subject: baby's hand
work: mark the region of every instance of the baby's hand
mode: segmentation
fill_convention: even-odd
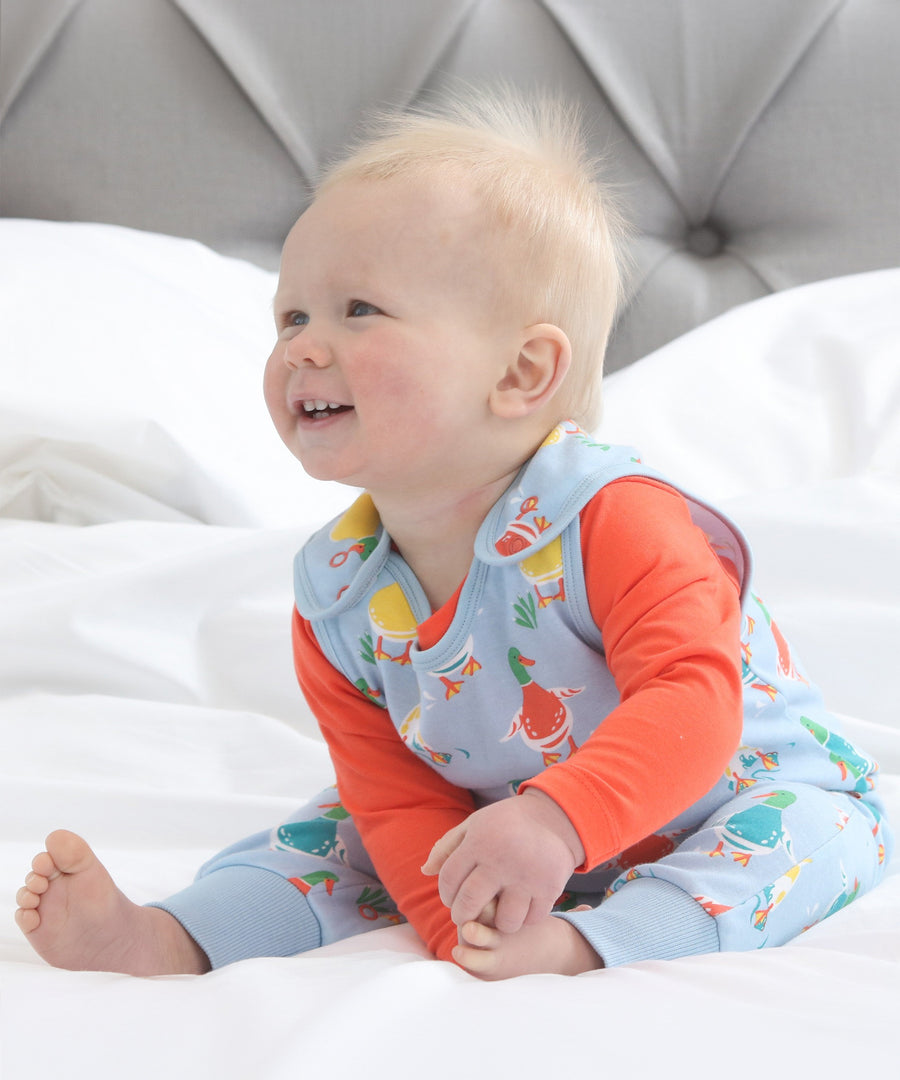
[[[439,874],[439,893],[457,927],[477,918],[496,899],[494,924],[501,933],[514,933],[524,925],[533,925],[548,915],[576,866],[583,862],[584,852],[576,831],[560,807],[544,793],[530,789],[520,795],[482,808],[436,842],[422,870],[427,875]]]

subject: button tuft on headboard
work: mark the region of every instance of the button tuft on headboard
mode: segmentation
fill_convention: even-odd
[[[720,253],[725,243],[724,237],[716,228],[707,224],[695,227],[689,231],[686,239],[688,249],[695,254],[705,258],[712,257]]]

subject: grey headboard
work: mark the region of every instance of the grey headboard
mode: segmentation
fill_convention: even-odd
[[[798,283],[900,263],[900,8],[899,0],[0,0],[0,216],[102,221],[196,238],[215,248],[274,267],[281,240],[305,202],[308,182],[354,131],[361,117],[379,104],[405,105],[456,80],[496,80],[562,91],[585,103],[597,147],[604,150],[636,231],[630,305],[618,325],[609,366],[615,368],[735,304]]]

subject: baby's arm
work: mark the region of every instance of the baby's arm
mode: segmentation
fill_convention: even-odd
[[[563,810],[548,796],[538,791],[527,791],[520,795],[482,808],[443,836],[434,846],[422,869],[426,875],[438,875],[439,893],[457,927],[478,918],[490,907],[493,924],[501,933],[512,934],[524,926],[534,925],[547,917],[575,868],[583,862],[584,851],[577,833]]]
[[[520,790],[541,790],[564,808],[585,847],[585,870],[600,865],[670,822],[704,796],[720,780],[741,739],[743,713],[740,656],[741,599],[734,575],[720,562],[703,533],[692,523],[685,499],[666,485],[642,477],[611,482],[581,514],[581,541],[590,611],[602,634],[605,659],[620,694],[620,702],[573,755],[526,782]]]
[[[470,791],[453,786],[403,744],[386,711],[373,704],[326,660],[320,649],[311,628],[295,611],[293,629],[295,662],[299,683],[325,737],[335,771],[342,803],[352,817],[382,885],[432,952],[442,959],[449,959],[458,939],[457,930],[439,896],[436,881],[423,875],[420,869],[437,839],[466,820],[475,808]]]

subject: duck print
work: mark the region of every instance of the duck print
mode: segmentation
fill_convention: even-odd
[[[861,886],[859,879],[855,878],[850,882],[842,865],[841,870],[841,874],[843,886],[842,892],[836,896],[823,915],[816,921],[821,921],[829,917],[849,905],[852,901],[858,897]]]
[[[764,930],[769,916],[774,908],[783,901],[796,882],[804,865],[811,863],[812,859],[806,858],[799,863],[791,867],[780,877],[770,885],[765,886],[758,897],[759,906],[755,910],[752,917],[754,928],[760,931]]]
[[[319,885],[323,885],[327,894],[332,897],[334,887],[340,880],[338,876],[332,872],[323,870],[310,873],[301,877],[293,877],[286,880],[293,885],[305,895],[309,894],[313,888]]]
[[[387,708],[386,702],[384,701],[382,692],[378,688],[374,688],[370,686],[365,678],[360,677],[354,681],[354,685],[367,700],[383,709]],[[362,644],[364,645],[363,654],[364,658],[370,662],[374,662],[371,645],[370,641],[364,640]]]
[[[343,565],[352,554],[358,555],[361,561],[365,561],[377,545],[377,531],[380,524],[380,518],[371,497],[367,494],[363,494],[355,501],[333,526],[329,534],[331,540],[338,542],[347,540],[352,541],[346,550],[339,552],[330,559],[330,566],[335,567]]]
[[[578,749],[571,734],[573,719],[570,709],[565,699],[573,697],[585,688],[570,689],[546,689],[533,680],[527,670],[535,661],[525,657],[514,646],[508,650],[508,662],[511,670],[521,686],[523,703],[521,708],[513,718],[510,730],[501,741],[508,741],[518,732],[530,748],[541,753],[545,767],[558,762],[563,757],[563,748],[567,748],[569,754]]]
[[[780,676],[809,685],[808,681],[797,669],[793,660],[789,645],[760,598],[754,595],[754,599],[763,613],[776,645],[777,653],[777,667]]]
[[[345,848],[338,834],[338,822],[345,820],[349,815],[340,803],[322,805],[317,808],[324,811],[319,817],[305,821],[286,823],[277,828],[272,839],[272,849],[301,851],[319,857],[335,857],[343,861],[345,854]]]
[[[507,524],[506,531],[495,543],[496,550],[503,556],[514,555],[531,547],[542,534],[553,526],[539,511],[539,500],[537,496],[530,496],[521,502],[517,516]]]
[[[463,687],[465,679],[473,676],[480,670],[482,666],[472,653],[473,640],[471,634],[463,647],[445,666],[428,673],[440,681],[444,688],[445,694],[445,700],[449,700],[459,694]]]
[[[452,759],[452,753],[436,751],[427,744],[422,737],[420,728],[421,714],[421,707],[417,704],[410,712],[401,723],[398,729],[398,733],[401,739],[413,752],[429,761],[432,765],[443,767],[449,765]]]
[[[829,760],[838,767],[842,780],[847,780],[850,775],[856,780],[854,790],[860,793],[867,793],[874,785],[870,775],[874,770],[874,763],[862,757],[849,742],[810,718],[801,717],[801,723],[810,733],[829,753]]]
[[[885,845],[881,836],[881,822],[882,816],[877,808],[869,804],[869,809],[875,820],[871,833],[877,845],[878,861],[879,866],[884,866],[886,855]]]
[[[412,646],[417,637],[417,622],[400,585],[396,582],[377,591],[370,600],[368,613],[371,625],[376,638],[372,653],[374,660],[388,660],[404,665],[411,664],[410,654]],[[394,654],[386,651],[386,644],[401,648],[401,652]]]
[[[573,421],[569,420],[557,426],[544,441],[542,447],[554,445],[564,437],[576,438],[581,444],[608,452],[611,448],[609,444],[597,442],[583,429]],[[639,463],[640,459],[632,457],[633,462]]]
[[[749,642],[741,640],[742,660],[742,682],[744,686],[763,692],[773,701],[777,695],[777,688],[771,684],[760,681],[758,675],[751,666],[752,654]],[[748,638],[753,634],[755,620],[748,615],[745,620]]]
[[[733,909],[731,905],[726,905],[713,900],[703,895],[695,895],[693,898],[709,915],[715,918]]]
[[[392,924],[400,924],[406,920],[397,912],[396,907],[388,893],[380,886],[366,886],[356,899],[358,912],[363,919],[374,921],[380,918]]]
[[[749,776],[754,778],[765,775],[765,773],[778,770],[779,766],[778,751],[767,752],[754,748],[751,753],[740,753],[740,760]]]
[[[778,751],[765,751],[749,747],[741,747],[737,755],[741,771],[737,771],[730,766],[726,770],[726,775],[729,779],[729,788],[739,794],[780,769]]]
[[[791,840],[782,822],[782,812],[796,801],[796,795],[789,791],[773,790],[753,797],[759,804],[735,813],[723,823],[714,827],[714,831],[720,838],[715,850],[709,852],[709,856],[724,856],[726,848],[730,850],[733,860],[746,866],[754,855],[769,854],[781,846],[791,855]]]
[[[565,593],[563,570],[562,541],[560,536],[519,563],[519,570],[532,585],[539,609],[543,609],[555,600],[565,601]]]

